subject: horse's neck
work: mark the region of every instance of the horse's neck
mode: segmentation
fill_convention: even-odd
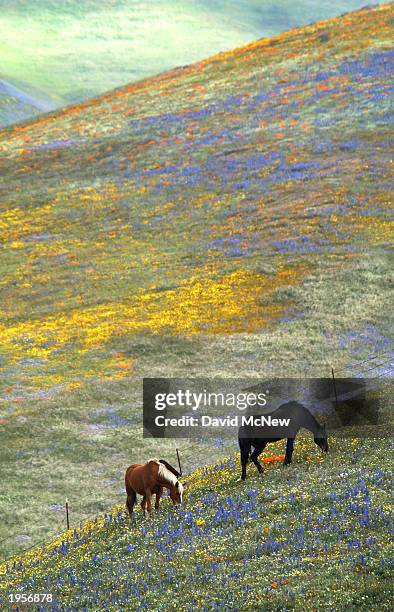
[[[170,486],[175,486],[177,482],[177,477],[164,466],[159,464],[158,475],[158,479],[160,480],[160,484],[165,487],[170,489],[172,487]]]
[[[181,476],[181,474],[170,464],[166,461],[162,459],[160,459],[159,462],[164,465],[171,473],[177,477],[177,478]]]
[[[303,406],[303,408],[305,412],[305,420],[304,427],[308,430],[315,435],[318,434],[319,430],[320,430],[320,426],[318,422],[308,409]]]
[[[160,486],[165,488],[169,490],[171,490],[171,488],[173,485],[167,481],[161,478],[159,482],[159,484]]]

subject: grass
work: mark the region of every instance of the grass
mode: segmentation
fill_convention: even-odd
[[[184,464],[189,471],[224,452],[236,452],[236,441],[217,440],[217,447],[212,442],[151,440],[141,438],[142,376],[216,377],[303,376],[329,376],[332,363],[339,372],[357,354],[370,354],[376,347],[376,329],[380,330],[382,347],[389,332],[389,321],[380,318],[381,304],[389,304],[391,292],[387,284],[388,264],[384,256],[375,260],[375,267],[371,271],[371,260],[361,261],[351,270],[326,277],[326,282],[309,282],[307,291],[299,290],[294,311],[305,312],[305,317],[292,319],[263,333],[208,336],[177,337],[143,333],[123,338],[109,345],[109,350],[122,350],[124,360],[131,355],[136,362],[135,371],[117,380],[97,378],[74,389],[53,391],[53,396],[27,399],[17,403],[10,401],[13,411],[3,419],[0,455],[4,476],[0,509],[3,519],[0,529],[0,539],[3,558],[58,533],[64,524],[63,505],[66,497],[71,500],[73,514],[80,521],[117,503],[122,495],[122,472],[134,459],[159,454],[174,462],[176,446],[180,447]],[[353,340],[345,340],[349,328],[358,330]],[[84,365],[90,373],[95,364],[92,359]],[[358,296],[364,287],[363,300],[359,303]],[[322,313],[327,325],[321,327]],[[353,326],[356,312],[358,327]]]
[[[239,474],[238,459],[226,459],[193,472],[187,479],[189,487],[185,505],[177,509],[170,507],[169,498],[163,499],[161,510],[150,519],[143,518],[138,507],[131,523],[122,504],[58,536],[54,541],[0,565],[1,582],[0,591],[4,606],[8,593],[51,592],[62,609],[154,610],[177,609],[186,611],[216,609],[268,610],[367,609],[374,611],[389,610],[392,593],[390,546],[391,519],[386,486],[391,474],[385,465],[391,447],[386,440],[332,440],[329,456],[323,458],[310,438],[298,440],[293,466],[284,468],[274,461],[266,465],[264,476],[259,478],[250,466],[247,483],[236,481]],[[282,450],[282,445],[276,442],[265,455]]]

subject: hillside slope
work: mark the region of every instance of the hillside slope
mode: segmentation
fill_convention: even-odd
[[[4,245],[0,336],[6,360],[12,354],[11,363],[30,356],[43,368],[75,362],[75,341],[85,358],[116,336],[140,331],[223,334],[261,330],[291,310],[297,294],[280,290],[289,285],[295,287],[308,277],[352,266],[373,249],[383,255],[390,241],[389,200],[389,73],[392,57],[389,44],[391,4],[294,31],[125,88],[85,104],[2,133],[0,143],[3,186],[0,192],[1,222]]]
[[[24,547],[16,536],[32,543],[57,532],[57,508],[66,496],[80,499],[80,518],[110,506],[118,497],[117,473],[131,459],[169,451],[173,446],[140,438],[142,376],[331,376],[331,365],[343,373],[362,373],[372,368],[364,360],[382,353],[385,357],[372,363],[378,376],[392,371],[391,309],[392,297],[390,250],[393,229],[390,219],[390,82],[392,5],[384,5],[283,34],[117,90],[105,96],[0,132],[0,224],[2,247],[0,266],[0,419],[0,459],[5,475],[5,492],[0,498],[2,555]],[[189,464],[196,467],[216,454],[218,449],[184,443],[180,444]]]
[[[36,116],[40,114],[54,109],[55,105],[50,101],[44,100],[34,96],[18,88],[4,80],[0,79],[0,125],[5,126],[20,122]]]
[[[263,36],[271,36],[290,28],[333,16],[363,6],[362,0],[333,0],[326,2],[277,0],[274,8],[272,2],[257,0],[194,0],[186,3],[179,0],[152,0],[142,3],[138,0],[69,0],[62,2],[55,0],[1,0],[0,37],[1,70],[6,80],[13,78],[28,82],[46,93],[49,98],[56,94],[60,99],[58,106],[88,98],[129,82],[204,58],[211,54],[230,49]]]
[[[199,470],[187,478],[190,487],[184,507],[172,508],[168,497],[164,499],[159,513],[144,519],[138,506],[132,522],[127,517],[123,504],[62,534],[51,543],[0,565],[0,603],[5,611],[8,593],[50,593],[62,610],[169,610],[196,611],[218,609],[251,611],[294,610],[338,610],[382,612],[390,609],[393,592],[390,547],[392,524],[386,488],[392,474],[384,467],[388,442],[334,441],[330,454],[324,460],[310,441],[298,441],[295,465],[284,469],[268,454],[265,475],[258,478],[250,467],[250,477],[244,485],[236,481],[238,466],[231,458]],[[50,606],[44,604],[40,609],[49,610]]]

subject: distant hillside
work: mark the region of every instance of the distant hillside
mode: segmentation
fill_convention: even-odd
[[[56,104],[37,98],[7,82],[0,79],[0,125],[5,126],[26,120],[40,114],[54,109]]]
[[[0,462],[6,476],[0,501],[0,537],[5,555],[21,548],[20,535],[33,543],[57,532],[59,502],[78,494],[81,519],[115,504],[119,496],[118,473],[130,459],[174,452],[175,442],[141,438],[141,381],[144,376],[212,377],[331,376],[331,367],[344,374],[386,375],[392,373],[392,300],[390,248],[392,243],[390,142],[393,5],[383,5],[277,35],[128,86],[0,133],[0,228],[3,247],[0,262]],[[187,465],[195,467],[236,447],[236,439],[227,448],[219,437],[214,443],[179,441]]]
[[[59,106],[91,97],[118,86],[186,64],[265,36],[271,36],[290,28],[333,16],[363,6],[362,0],[333,0],[329,2],[317,2],[313,0],[299,0],[295,3],[283,0],[273,3],[267,0],[196,0],[185,2],[178,0],[152,0],[142,3],[137,0],[69,0],[62,2],[55,0],[3,0],[1,4],[0,29],[1,71],[7,81],[14,79],[25,81],[44,92],[46,97],[57,96]],[[23,110],[25,117],[29,110],[26,106]],[[9,122],[10,116],[6,114],[4,121]],[[36,114],[34,104],[30,114]],[[23,117],[20,111],[16,118]]]

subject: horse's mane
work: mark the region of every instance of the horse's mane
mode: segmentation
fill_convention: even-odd
[[[170,464],[165,460],[163,459],[159,459],[159,462],[166,466],[167,469],[174,474],[177,478],[181,477],[181,473],[177,470]]]
[[[175,474],[170,471],[166,466],[157,459],[151,459],[146,462],[148,464],[152,462],[156,463],[159,467],[158,474],[167,482],[175,486],[178,481],[178,480]]]

